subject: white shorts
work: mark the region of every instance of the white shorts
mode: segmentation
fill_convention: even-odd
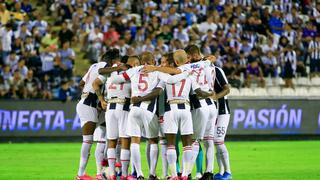
[[[224,142],[225,137],[227,132],[228,125],[230,120],[230,114],[224,114],[222,115],[218,115],[216,124],[215,125],[214,142],[216,143],[220,143]]]
[[[134,137],[141,137],[144,128],[145,132],[145,137],[148,138],[154,138],[158,137],[159,131],[159,126],[158,117],[153,113],[145,109],[139,107],[133,106],[130,111],[128,116],[127,133],[129,136]]]
[[[107,133],[107,139],[110,140],[115,140],[119,138],[119,137],[124,138],[129,138],[129,136],[127,134],[127,128],[128,116],[129,112],[127,111],[116,109],[109,110],[109,108],[106,112],[105,117],[106,121]],[[118,104],[117,104],[117,106],[123,106]]]
[[[78,115],[81,122],[81,127],[83,127],[85,123],[90,122],[99,123],[98,114],[98,112],[96,108],[83,104],[84,99],[82,99],[77,103],[76,110]]]
[[[182,135],[189,135],[193,134],[193,127],[192,118],[189,105],[185,105],[186,109],[178,109],[177,104],[172,104],[171,103],[170,108],[172,110],[165,112],[164,117],[164,133],[167,134],[177,134],[178,132],[179,129],[181,134]]]
[[[216,120],[218,112],[216,107],[215,104],[211,104],[213,105],[202,105],[202,107],[195,109],[191,111],[192,115],[193,125],[193,139],[203,140],[204,138],[205,140],[212,139],[213,141],[214,135],[214,127]]]
[[[100,126],[97,126],[94,132],[93,136],[93,140],[97,142],[105,142],[106,140],[106,127],[102,126],[98,125]]]

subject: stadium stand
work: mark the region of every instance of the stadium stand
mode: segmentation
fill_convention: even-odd
[[[111,48],[119,48],[122,55],[132,55],[139,54],[144,51],[152,51],[158,59],[164,54],[184,47],[189,44],[198,44],[202,51],[203,55],[214,54],[218,59],[216,65],[222,67],[230,83],[235,89],[231,89],[231,96],[252,96],[309,95],[307,93],[319,96],[319,91],[315,88],[320,86],[319,72],[320,68],[320,3],[315,1],[279,0],[274,1],[266,0],[247,0],[243,1],[217,0],[212,1],[204,0],[139,0],[135,1],[125,0],[62,0],[46,0],[41,3],[37,1],[22,0],[20,1],[1,1],[0,8],[0,18],[1,22],[0,33],[1,41],[0,66],[0,98],[13,99],[52,99],[69,100],[76,99],[80,93],[77,84],[84,72],[78,69],[87,69],[89,64],[97,62],[102,53]]]

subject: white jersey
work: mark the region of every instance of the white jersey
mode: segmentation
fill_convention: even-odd
[[[166,83],[163,81],[160,82],[158,86],[159,87],[166,90],[167,99],[168,101],[177,99],[182,100],[189,100],[189,95],[191,90],[194,90],[198,88],[197,84],[193,79],[192,77],[190,77],[183,79],[176,83],[172,84]]]
[[[100,68],[104,68],[107,64],[106,62],[100,62],[92,65],[90,67],[86,74],[84,75],[82,79],[85,83],[83,90],[83,92],[87,93],[88,92],[95,93],[94,89],[93,89],[92,85],[94,81],[99,75],[98,71]]]
[[[211,63],[209,60],[205,60],[207,61],[201,61],[193,63],[186,64],[177,68],[183,71],[190,70],[195,72],[192,76],[193,79],[199,88],[203,91],[209,92],[212,88],[211,87],[212,81],[210,77],[211,75],[211,69],[207,68],[210,67]],[[196,89],[193,89],[192,94],[197,94],[193,91]]]
[[[167,83],[175,83],[188,76],[189,74],[187,70],[186,72],[179,74],[181,75],[172,76],[168,74],[160,72],[157,71],[148,73],[144,73],[141,71],[143,67],[144,66],[139,66],[130,69],[126,71],[122,75],[115,76],[111,78],[111,82],[115,83],[119,83],[129,81],[130,79],[131,83],[131,90],[132,90],[131,94],[133,97],[136,96],[144,96],[150,93],[156,88],[160,81],[161,80]]]
[[[113,83],[111,82],[111,78],[106,78],[106,76],[99,75],[101,76],[97,77],[104,83],[105,83],[105,87],[106,91],[107,99],[116,98],[122,98],[120,99],[130,98],[131,96],[131,85],[130,81],[129,81],[122,83],[117,83],[119,84]],[[117,73],[119,72],[113,72],[110,77],[117,76],[115,75],[123,74],[123,72]]]

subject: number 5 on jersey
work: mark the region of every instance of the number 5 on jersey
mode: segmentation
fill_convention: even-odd
[[[139,78],[139,82],[138,87],[139,91],[143,92],[147,90],[148,88],[148,83],[146,79],[147,79],[148,75],[149,74],[140,74]]]

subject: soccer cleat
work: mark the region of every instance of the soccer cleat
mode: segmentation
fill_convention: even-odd
[[[219,173],[218,173],[214,175],[214,180],[221,180],[223,177],[224,176]]]
[[[158,177],[153,175],[149,175],[149,180],[159,180],[159,178]]]
[[[167,180],[179,180],[181,179],[177,176],[178,177],[168,177]]]
[[[180,180],[188,180],[188,176],[181,176]]]
[[[96,176],[96,180],[104,180],[103,176],[101,175],[103,174],[97,174]]]
[[[132,174],[132,177],[136,179],[137,177],[137,172],[135,170]]]
[[[96,179],[92,177],[85,174],[81,176],[78,175],[76,176],[76,180],[94,180]]]
[[[131,175],[127,177],[127,180],[137,180],[137,178],[132,176],[133,175]]]
[[[226,172],[223,174],[222,180],[231,180],[232,179],[232,175],[230,173]]]
[[[202,176],[203,175],[199,172],[197,172],[196,175],[196,180],[199,180]]]
[[[192,180],[192,175],[190,173],[187,178],[188,180]]]
[[[107,180],[116,180],[116,178],[117,180],[116,175],[111,175],[113,176],[108,176]]]
[[[136,179],[139,180],[144,180],[144,177],[142,176],[140,176]]]
[[[209,172],[208,172],[204,173],[204,175],[199,179],[202,180],[213,180],[213,174]]]

